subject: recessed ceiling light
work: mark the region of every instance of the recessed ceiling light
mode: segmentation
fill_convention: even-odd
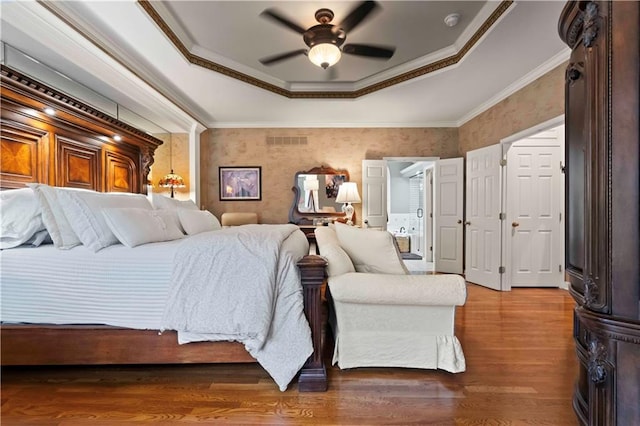
[[[113,138],[116,141],[121,141],[122,139],[120,135],[114,135]]]
[[[448,27],[452,27],[456,25],[459,21],[460,17],[460,13],[451,13],[444,18],[444,22]]]
[[[44,110],[45,113],[49,115],[55,115],[55,111],[54,109],[50,107],[46,107]]]

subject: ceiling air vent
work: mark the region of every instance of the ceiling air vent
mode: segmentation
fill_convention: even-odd
[[[307,145],[308,141],[306,136],[266,136],[266,144],[269,146],[305,145]]]

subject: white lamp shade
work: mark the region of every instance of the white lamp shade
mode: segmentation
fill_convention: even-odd
[[[336,203],[360,203],[361,201],[358,191],[356,182],[345,182],[340,185],[338,193],[336,200]]]
[[[320,67],[325,68],[329,67],[335,64],[339,61],[341,57],[341,53],[339,48],[335,45],[330,43],[321,43],[312,47],[308,53],[308,57],[311,62]]]

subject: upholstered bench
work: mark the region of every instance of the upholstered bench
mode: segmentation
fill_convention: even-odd
[[[251,212],[226,212],[221,215],[221,224],[223,227],[244,225],[245,224],[258,224],[258,217],[257,213]]]

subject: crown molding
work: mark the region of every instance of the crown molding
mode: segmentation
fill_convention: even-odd
[[[222,122],[210,123],[208,128],[328,128],[399,128],[444,127],[453,127],[458,128],[477,116],[528,85],[565,62],[569,59],[570,52],[570,48],[566,48],[530,72],[522,78],[513,83],[503,90],[470,112],[458,121],[430,122],[408,124],[404,123],[319,123],[289,123],[285,122],[271,123],[260,122],[252,123]]]
[[[11,90],[27,99],[34,100],[38,103],[51,107],[58,111],[63,111],[70,116],[80,117],[95,124],[116,129],[122,133],[132,135],[144,141],[154,148],[162,144],[161,140],[144,131],[132,126],[125,122],[117,119],[92,106],[74,98],[54,88],[49,86],[5,65],[0,65],[0,77],[2,88]],[[20,100],[27,106],[31,103]]]
[[[459,127],[476,116],[522,88],[568,59],[569,49],[558,54],[476,108],[457,121],[445,122],[429,122],[409,124],[403,123],[345,123],[337,122],[321,123],[261,122],[248,123],[242,122],[211,122],[195,120],[190,116],[190,123],[196,122],[199,128],[204,128],[203,124],[210,128],[361,128]],[[187,118],[183,109],[164,93],[162,87],[141,78],[139,73],[135,73],[125,64],[106,51],[106,46],[100,44],[83,32],[79,31],[78,26],[71,24],[71,20],[52,9],[50,2],[36,2],[46,10],[54,15],[82,36],[75,36],[70,42],[79,43],[84,45],[88,42],[93,44],[93,53],[99,49],[101,60],[110,64],[111,76],[115,73],[123,73],[121,66],[127,68],[127,85],[135,81],[140,88],[137,90],[152,88],[163,98],[162,103],[171,102],[171,108],[182,118]],[[513,1],[502,1],[499,6],[505,9],[500,12],[497,8],[492,14],[492,19],[484,21],[484,28],[475,32],[476,39],[467,41],[466,49],[458,52],[459,57],[455,64],[461,60],[478,42],[483,36],[487,34],[489,29],[512,9]],[[366,87],[358,91],[345,93],[325,92],[315,92],[308,90],[308,96],[303,92],[287,96],[288,90],[280,89],[286,97],[331,98],[355,98],[380,89],[376,87]],[[47,29],[46,20],[41,16],[43,12],[29,6],[29,11],[43,20],[43,31]],[[428,72],[436,72],[453,64],[429,64],[433,69]],[[147,2],[143,1],[138,1],[139,6]],[[418,75],[407,77],[404,82]],[[387,87],[397,83],[388,82]],[[48,24],[54,29],[53,24]],[[55,44],[50,46],[55,49]]]
[[[139,63],[132,58],[122,49],[104,41],[108,38],[103,35],[93,35],[84,28],[93,28],[84,18],[63,5],[56,2],[38,0],[34,2],[17,2],[23,7],[22,11],[32,19],[37,19],[41,24],[41,28],[47,28],[74,44],[81,45],[90,55],[107,66],[99,72],[105,81],[115,78],[119,78],[122,85],[134,87],[136,91],[140,92],[139,98],[148,100],[149,104],[154,104],[158,108],[165,111],[172,116],[176,126],[185,129],[190,128],[194,122],[200,124],[204,121],[200,117],[193,115],[192,109],[182,102],[176,93],[167,93],[166,86],[162,91],[157,88],[163,87],[162,83],[149,79],[148,76],[154,75],[147,69],[136,70],[130,64],[135,63],[140,67]],[[58,22],[51,20],[52,15]]]
[[[273,129],[276,128],[454,128],[458,127],[456,122],[435,122],[413,123],[370,123],[356,122],[350,123],[338,122],[334,123],[330,122],[325,123],[275,122],[256,122],[252,123],[244,122],[217,122],[209,124],[208,128],[212,129],[263,128]]]
[[[471,23],[478,27],[470,37],[468,32],[463,33],[469,39],[453,54],[454,49],[443,49],[400,68],[400,75],[396,67],[395,75],[387,77],[387,73],[381,73],[364,80],[358,84],[339,86],[316,85],[311,83],[293,84],[289,85],[285,82],[271,78],[257,78],[249,74],[249,70],[247,66],[237,67],[226,60],[225,65],[215,62],[208,58],[203,56],[203,49],[194,49],[201,54],[194,54],[183,41],[191,43],[188,38],[184,38],[185,31],[181,29],[173,30],[171,25],[162,17],[167,15],[166,9],[156,9],[156,3],[149,0],[137,0],[141,8],[165,35],[186,60],[193,64],[288,98],[303,99],[354,99],[412,79],[426,75],[454,65],[461,61],[488,32],[492,27],[513,4],[514,0],[502,0],[489,15],[488,11],[494,5],[490,3],[481,10],[482,16],[488,15],[481,25],[475,20]],[[426,60],[433,61],[423,65],[418,65]],[[462,36],[456,41],[458,45],[461,40]],[[448,53],[448,56],[439,57]],[[418,67],[406,69],[414,66]]]
[[[471,22],[453,44],[432,53],[397,66],[393,68],[356,82],[354,86],[355,90],[361,89],[379,82],[383,80],[391,79],[400,74],[411,72],[418,69],[425,68],[425,74],[430,73],[436,70],[430,70],[429,66],[441,60],[454,57],[465,48],[465,46],[477,33],[482,32],[480,37],[474,40],[473,46],[477,45],[477,42],[487,35],[491,28],[510,12],[517,4],[508,7],[499,1],[488,1],[478,13],[476,14]],[[506,7],[497,17],[491,17],[499,7]],[[491,19],[493,21],[489,27],[483,28],[486,22]],[[472,49],[470,49],[465,53],[469,53]],[[462,56],[456,63],[462,60]]]
[[[526,86],[544,75],[568,60],[570,55],[571,50],[567,47],[539,66],[495,95],[491,98],[474,109],[457,121],[456,126],[460,127],[483,112],[487,110]]]

